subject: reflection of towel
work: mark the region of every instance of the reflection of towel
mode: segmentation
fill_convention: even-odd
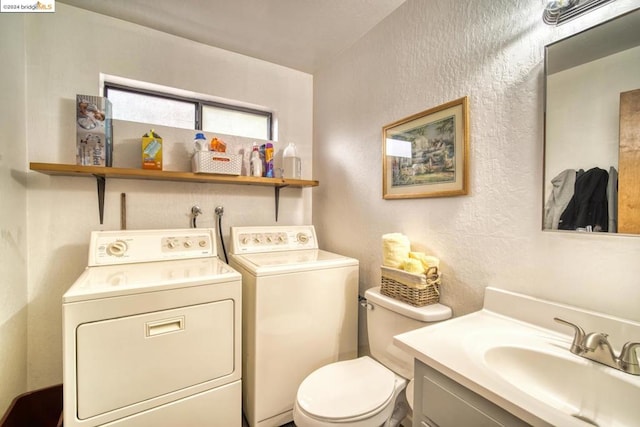
[[[409,256],[410,248],[410,242],[407,236],[400,233],[390,233],[382,236],[383,244],[383,265],[394,268],[400,268],[404,262]]]

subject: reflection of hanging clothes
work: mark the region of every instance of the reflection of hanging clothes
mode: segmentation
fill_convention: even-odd
[[[609,222],[608,231],[611,233],[617,233],[618,200],[618,174],[616,169],[612,166],[609,171],[609,178],[607,188],[608,210]]]
[[[607,231],[608,227],[608,214],[607,187],[609,175],[607,171],[597,168],[593,168],[577,176],[575,186],[574,195],[561,216],[558,227],[559,229],[570,230],[591,226],[594,231]]]
[[[574,194],[574,190],[576,179],[576,171],[573,169],[566,169],[551,180],[552,187],[552,191],[547,201],[545,208],[544,229],[558,229],[558,225],[561,215],[566,208]]]

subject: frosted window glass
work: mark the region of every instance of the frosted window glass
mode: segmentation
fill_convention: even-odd
[[[195,129],[195,114],[196,104],[194,103],[181,101],[119,90],[111,88],[108,91],[108,97],[112,104],[112,117],[116,119],[153,124],[186,129]]]
[[[208,105],[203,105],[202,120],[202,130],[206,131],[253,138],[266,139],[270,139],[269,130],[269,120],[268,116],[248,112],[226,109]]]

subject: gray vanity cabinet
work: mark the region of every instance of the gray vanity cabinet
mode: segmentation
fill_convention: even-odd
[[[430,367],[416,360],[415,369],[414,412],[413,427],[458,427],[462,426],[487,427],[507,426],[512,427],[527,426],[529,425],[503,409]]]

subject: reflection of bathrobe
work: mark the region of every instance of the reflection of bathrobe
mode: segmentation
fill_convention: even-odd
[[[545,206],[544,229],[558,229],[558,225],[560,217],[566,208],[574,194],[574,188],[576,180],[576,171],[572,169],[566,169],[551,180],[552,191]]]
[[[609,179],[607,188],[608,208],[609,224],[608,231],[611,233],[617,233],[617,221],[618,183],[618,175],[617,171],[614,167],[610,167],[609,174]]]
[[[559,229],[572,230],[581,227],[592,226],[594,231],[608,231],[608,216],[607,187],[609,175],[607,171],[597,168],[593,168],[577,176],[575,186],[574,195],[561,216],[558,227]]]

